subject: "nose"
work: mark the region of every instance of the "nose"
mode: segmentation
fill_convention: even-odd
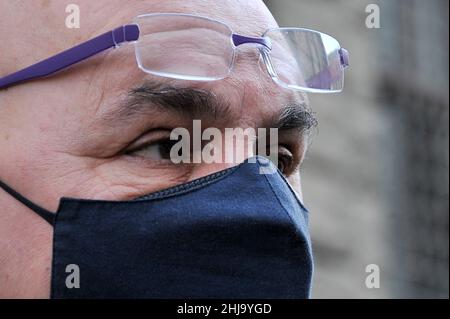
[[[191,174],[190,179],[196,179],[232,167],[241,163],[247,159],[255,155],[255,150],[256,132],[250,128],[246,130],[242,128],[226,128],[220,132],[220,136],[215,136],[212,141],[208,141],[207,145],[203,145],[201,150],[198,150],[200,158],[200,163],[197,164]],[[210,154],[214,154],[214,159],[209,156]]]
[[[270,77],[273,79],[277,76],[274,70],[268,54],[272,49],[272,43],[269,37],[253,37],[245,36],[237,34],[233,34],[232,37],[233,42],[236,47],[247,44],[256,44],[259,48],[259,52],[263,63],[266,67],[266,69]]]

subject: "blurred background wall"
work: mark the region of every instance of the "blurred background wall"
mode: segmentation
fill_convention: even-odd
[[[449,210],[449,31],[448,15],[450,3],[446,0],[380,0],[374,1],[356,0],[265,0],[281,26],[299,26],[318,30],[336,37],[350,52],[350,67],[346,74],[345,93],[330,95],[310,95],[311,105],[319,120],[319,126],[303,168],[302,174],[305,200],[311,211],[311,224],[316,263],[313,298],[448,298],[449,280],[448,256],[449,252],[448,222]],[[380,288],[368,289],[365,284],[367,264],[377,264],[380,269]],[[372,3],[380,7],[380,28],[370,29],[366,27],[366,6]]]

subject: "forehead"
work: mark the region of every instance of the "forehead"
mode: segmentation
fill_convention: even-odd
[[[222,81],[204,82],[197,83],[176,81],[176,85],[208,90],[228,101],[232,108],[228,111],[239,113],[242,118],[252,119],[266,117],[278,113],[283,105],[293,102],[307,102],[306,95],[281,88],[273,82],[264,69],[258,66],[258,57],[253,50],[244,50],[248,52],[240,52],[232,74],[226,79]],[[260,36],[269,28],[278,27],[277,23],[270,12],[262,1],[256,0],[181,0],[161,1],[150,0],[135,2],[135,6],[127,13],[130,20],[139,14],[161,12],[194,14],[211,18],[225,23],[236,33],[252,36]],[[163,79],[146,76],[153,81],[160,81]]]
[[[154,0],[129,0],[125,6],[123,0],[79,0],[83,24],[81,31],[87,38],[94,34],[98,34],[123,24],[132,22],[135,17],[142,14],[162,12],[171,13],[186,13],[199,15],[222,21],[228,25],[237,33],[252,36],[260,36],[266,29],[278,26],[270,12],[261,0],[172,0],[168,1]],[[282,106],[292,102],[305,101],[305,96],[281,88],[273,82],[266,72],[265,68],[260,68],[257,54],[254,49],[245,48],[244,52],[239,52],[232,75],[223,81],[205,82],[198,83],[177,81],[175,86],[179,86],[206,89],[226,101],[231,106],[230,111],[236,113],[243,119],[262,119],[279,112]],[[104,88],[105,94],[100,94],[94,88],[90,91],[94,99],[99,99],[98,103],[91,103],[94,112],[94,105],[101,105],[101,108],[108,108],[116,102],[118,92],[122,92],[147,80],[155,82],[168,80],[146,74],[136,68],[131,48],[125,48],[110,55],[107,63],[102,64],[102,68],[96,69],[98,80],[105,78],[107,83]],[[78,108],[84,109],[90,106],[76,104]],[[124,67],[123,61],[129,61],[128,67]],[[75,44],[79,43],[81,39],[72,39]],[[55,5],[62,3],[54,1]]]
[[[257,36],[261,35],[266,29],[276,27],[277,24],[270,12],[261,0],[256,0],[185,0],[174,0],[168,1],[150,0],[144,1],[135,1],[132,6],[126,6],[132,10],[127,9],[133,16],[146,13],[162,12],[177,13],[185,13],[201,15],[221,21],[229,25],[235,32],[240,33]]]

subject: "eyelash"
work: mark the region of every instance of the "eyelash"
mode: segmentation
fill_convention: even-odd
[[[290,166],[288,162],[288,164],[285,164],[285,161],[289,161],[289,159],[287,157],[283,156],[278,156],[278,165],[277,165],[279,170],[284,174],[286,174],[285,171],[287,169],[285,168]]]
[[[140,146],[130,150],[126,151],[125,154],[128,155],[139,157],[145,157],[145,156],[138,154],[145,151],[148,151],[151,147],[158,146],[158,151],[164,154],[161,156],[163,159],[159,161],[157,160],[153,160],[151,161],[158,162],[166,162],[170,161],[170,150],[177,141],[175,140],[171,140],[168,138],[164,138],[166,139],[162,139],[153,141],[140,145]],[[165,155],[169,155],[169,158],[164,158]]]
[[[278,167],[279,169],[284,175],[289,176],[296,170],[296,162],[293,154],[290,150],[288,146],[286,146],[280,145],[280,147],[284,148],[289,154],[278,154]],[[284,166],[280,168],[280,164]]]
[[[152,140],[125,151],[124,154],[130,156],[137,157],[156,163],[167,164],[171,162],[170,157],[170,149],[179,141],[173,140],[167,137],[158,139]],[[278,168],[285,176],[289,176],[296,170],[295,159],[293,154],[289,148],[289,146],[284,145],[280,145],[279,148],[283,148],[283,151],[278,153]],[[144,155],[138,153],[149,151],[149,148],[159,145],[158,151],[161,151],[161,144],[164,149],[165,155],[169,155],[169,158],[165,158],[160,160],[150,159]]]

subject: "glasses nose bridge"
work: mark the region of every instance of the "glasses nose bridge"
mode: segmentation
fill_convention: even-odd
[[[249,44],[253,44],[258,47],[259,55],[262,60],[263,61],[259,60],[265,65],[265,68],[271,78],[274,78],[276,75],[269,57],[269,53],[272,49],[272,45],[271,40],[267,37],[250,37],[232,33],[232,40],[236,48],[242,45]],[[262,66],[260,63],[260,67]]]
[[[233,43],[235,47],[237,47],[246,44],[255,44],[263,47],[268,50],[271,50],[272,46],[272,44],[269,38],[265,37],[253,37],[245,36],[233,33],[232,36]]]

